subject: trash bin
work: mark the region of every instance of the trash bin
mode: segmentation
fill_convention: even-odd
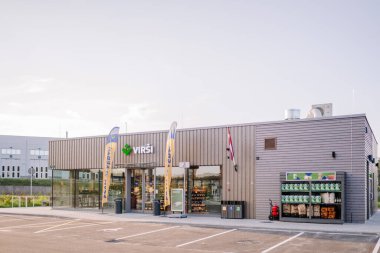
[[[230,219],[234,219],[234,213],[235,205],[235,201],[227,201],[227,218]]]
[[[153,203],[153,212],[154,216],[159,216],[160,214],[160,200],[154,200]]]
[[[118,214],[122,214],[122,200],[121,198],[117,198],[116,200],[115,198],[115,213]]]
[[[226,218],[228,217],[227,212],[228,212],[227,210],[228,204],[227,206],[227,201],[221,201],[221,218]]]
[[[244,208],[245,202],[243,201],[236,201],[234,207],[234,218],[237,219],[243,219],[244,217]]]

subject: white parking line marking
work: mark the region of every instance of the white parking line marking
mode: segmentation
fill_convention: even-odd
[[[15,226],[1,227],[0,228],[1,229],[16,228],[25,228],[32,227],[45,226],[45,225],[54,223],[63,222],[61,221],[55,221],[51,222],[37,223],[32,224],[28,224]]]
[[[74,220],[61,224],[60,224],[47,228],[34,232],[35,233],[40,233],[51,230],[52,229],[66,225],[72,223],[76,221],[78,221],[81,219],[76,219],[78,220]]]
[[[167,230],[175,228],[177,228],[180,226],[172,226],[174,227],[169,227],[161,229],[151,231],[137,234],[127,236],[115,239],[115,241],[116,241],[128,238],[136,237],[144,235],[158,232]]]
[[[111,223],[113,222],[107,222],[109,223],[102,222],[104,223],[92,223],[85,225],[78,226],[65,228],[51,229],[50,229],[46,231],[43,232],[50,232],[64,230],[76,228],[81,228],[93,226],[97,226]]]
[[[233,229],[226,231],[210,236],[199,239],[193,241],[178,245],[175,247],[180,247],[188,245],[194,243],[201,241],[206,240],[210,238],[211,238],[224,234],[232,232],[238,230],[236,229]]]
[[[287,240],[282,241],[282,242],[275,245],[270,248],[267,249],[261,252],[262,253],[266,253],[286,243],[302,235],[303,234],[305,233],[303,232],[300,233],[292,237],[287,239]]]
[[[372,253],[378,253],[380,248],[380,238],[379,238],[375,247]]]
[[[124,229],[122,228],[111,228],[107,229],[102,229],[96,231],[109,232],[114,232]]]

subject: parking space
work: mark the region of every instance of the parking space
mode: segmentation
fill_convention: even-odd
[[[379,238],[377,235],[355,235],[351,234],[317,233],[303,233],[302,235],[289,242],[284,245],[282,245],[271,251],[273,253],[291,253],[295,251],[292,249],[302,249],[302,252],[309,253],[316,252],[343,252],[362,253],[373,252],[375,246]]]
[[[266,249],[272,247],[272,246],[285,240],[295,234],[291,232],[280,232],[272,231],[274,232],[262,231],[258,232],[252,231],[247,231],[237,230],[230,233],[225,234],[221,235],[216,238],[208,240],[199,241],[195,243],[185,245],[184,248],[191,249],[203,250],[221,252],[261,252]]]
[[[201,227],[186,225],[129,222],[125,221],[107,221],[46,217],[7,215],[0,215],[0,252],[88,252],[100,252],[111,250],[115,252],[125,252],[126,248],[130,252],[208,252],[253,252],[272,253],[287,252],[291,253],[304,252],[365,252],[372,253],[376,252],[376,245],[380,243],[378,235],[350,234],[296,231],[298,232],[284,230],[280,231],[260,229],[227,228],[213,227]]]

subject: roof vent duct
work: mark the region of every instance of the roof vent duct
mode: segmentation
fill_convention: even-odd
[[[307,118],[314,118],[327,117],[332,116],[332,103],[329,103],[325,104],[320,104],[312,105],[312,107],[307,116]]]
[[[300,119],[300,109],[289,109],[285,110],[285,120],[293,120]]]

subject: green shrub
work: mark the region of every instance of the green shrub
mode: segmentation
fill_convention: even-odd
[[[3,186],[29,186],[30,184],[30,179],[26,178],[18,178],[14,179],[8,178],[3,178],[1,179],[0,180],[0,185]],[[51,186],[51,179],[33,179],[33,182],[32,182],[34,186]]]

